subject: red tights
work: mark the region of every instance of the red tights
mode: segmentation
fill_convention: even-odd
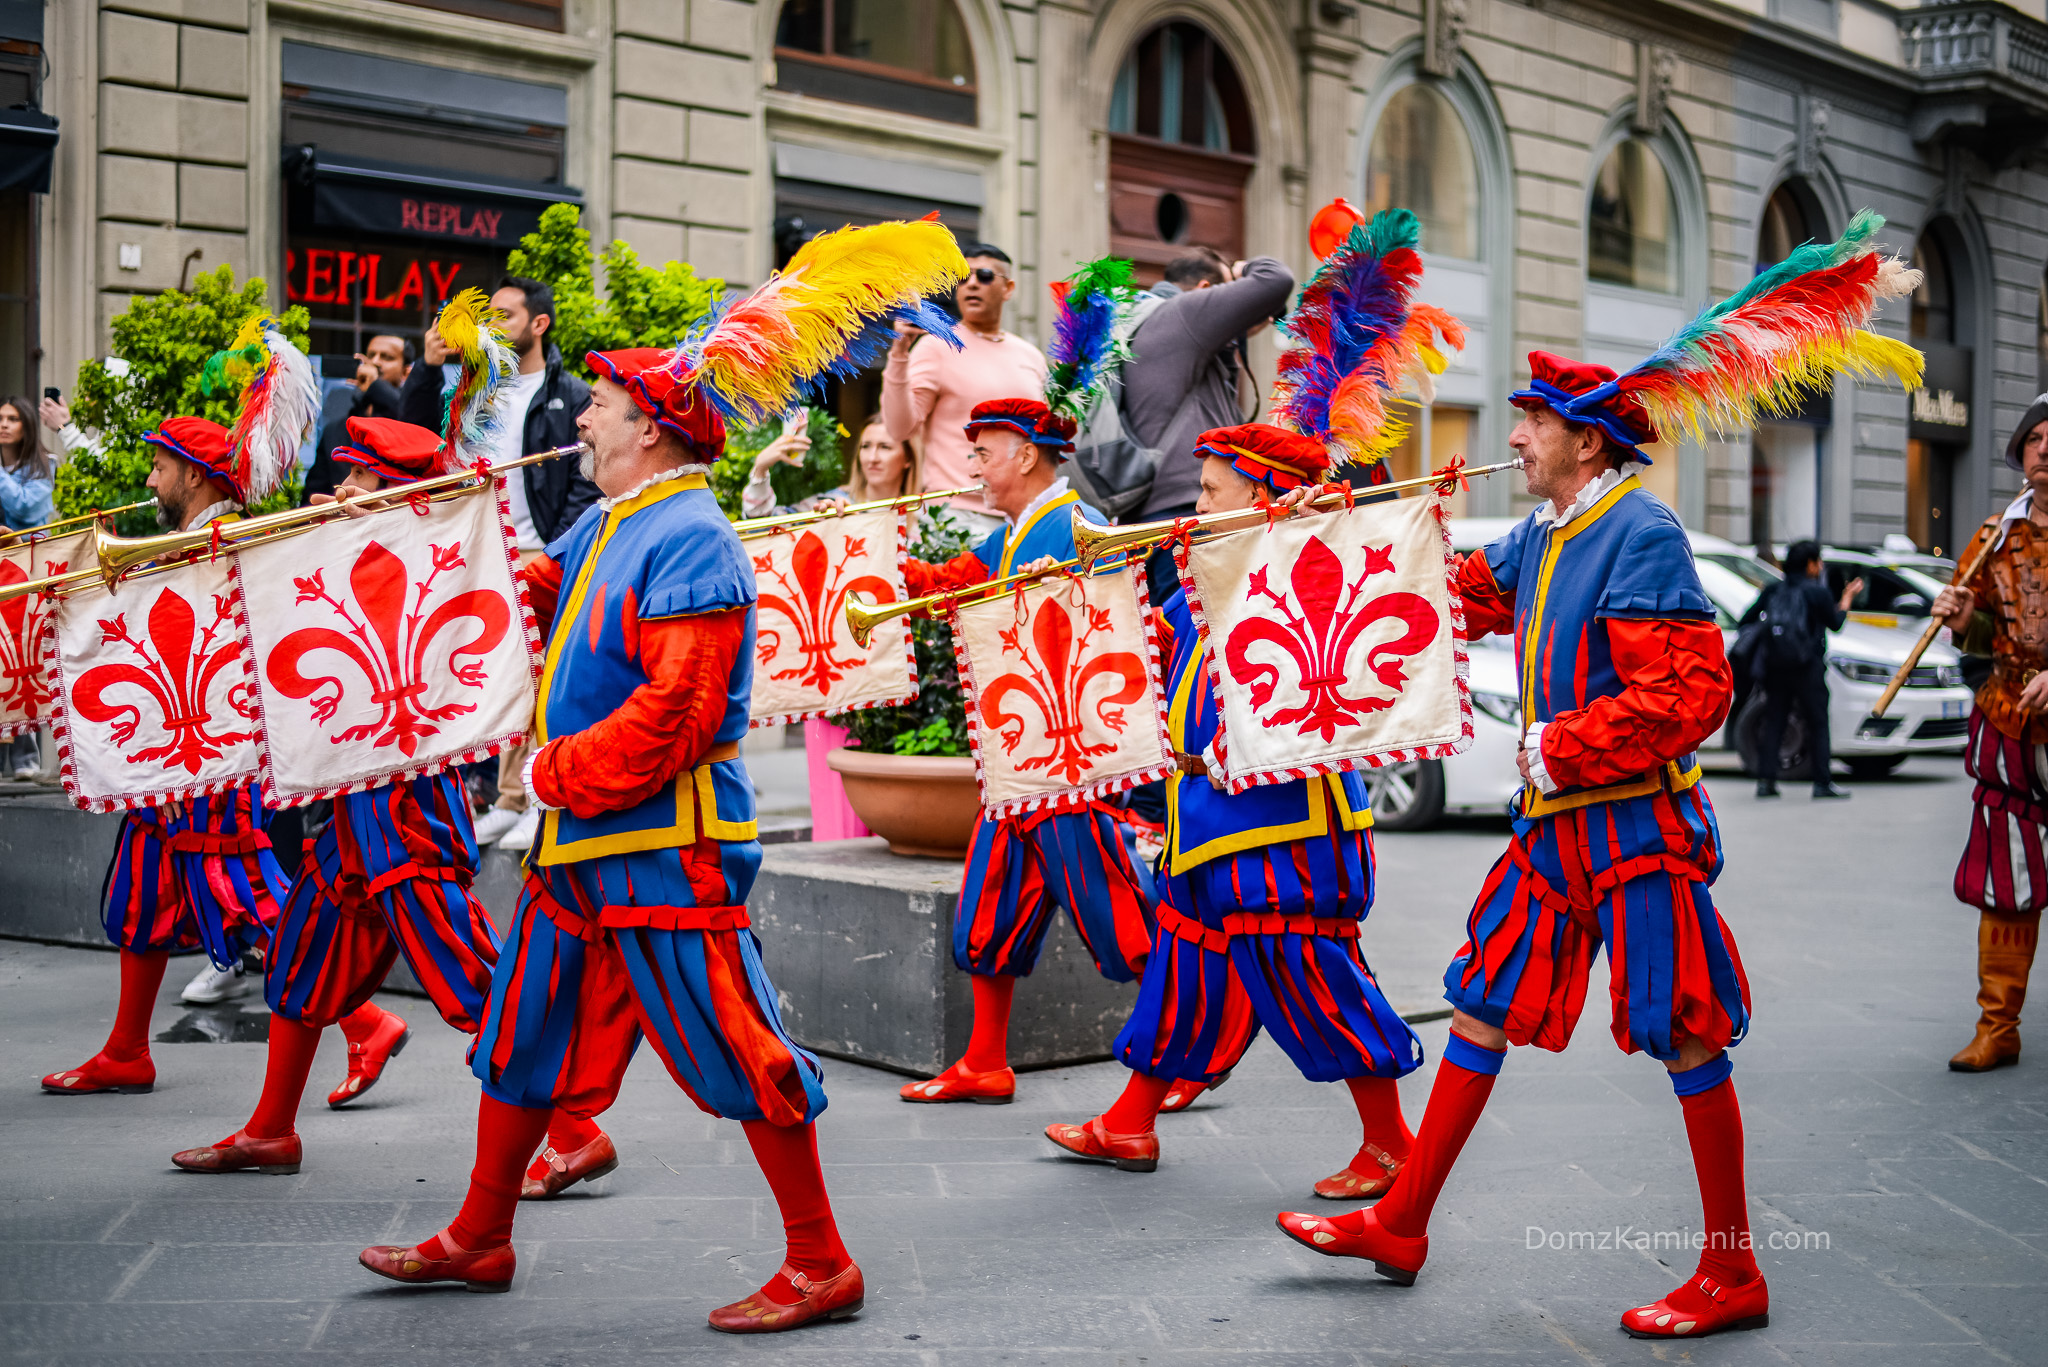
[[[149,1034],[154,1005],[166,971],[169,955],[165,952],[136,953],[124,950],[117,955],[120,961],[120,990],[115,1021],[102,1052],[110,1059],[127,1062],[147,1057],[149,1053]]]
[[[1018,978],[1010,975],[972,975],[974,1021],[969,1043],[959,1066],[967,1071],[981,1073],[1001,1070],[1007,1066],[1007,1035],[1013,995]]]

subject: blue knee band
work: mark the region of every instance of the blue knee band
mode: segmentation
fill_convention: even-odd
[[[1723,1052],[1711,1060],[1688,1070],[1674,1071],[1669,1074],[1674,1093],[1680,1097],[1696,1095],[1719,1085],[1732,1075],[1732,1061],[1727,1052]]]
[[[1482,1047],[1453,1032],[1449,1036],[1442,1055],[1443,1060],[1475,1073],[1491,1076],[1499,1075],[1505,1056],[1505,1050],[1497,1051]]]

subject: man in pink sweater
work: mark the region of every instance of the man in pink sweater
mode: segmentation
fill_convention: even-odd
[[[891,440],[910,440],[922,455],[922,487],[941,489],[973,485],[968,470],[971,446],[965,434],[967,419],[977,403],[1002,398],[1042,399],[1048,364],[1036,345],[1002,328],[1003,308],[1018,287],[1009,256],[994,246],[978,243],[963,249],[970,272],[954,292],[962,324],[956,332],[964,347],[956,352],[900,321],[884,370],[881,413]],[[977,495],[952,500],[951,510],[980,535],[996,529],[1004,520]]]

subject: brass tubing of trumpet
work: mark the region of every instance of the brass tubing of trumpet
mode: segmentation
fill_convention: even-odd
[[[1177,527],[1191,525],[1191,530],[1226,534],[1263,525],[1268,518],[1264,506],[1209,513],[1196,518],[1117,526],[1108,526],[1077,521],[1073,529],[1080,565],[1089,570],[1103,556],[1127,552],[1161,542],[1174,535]],[[1434,474],[1351,491],[1353,501],[1362,501],[1408,489],[1443,484],[1450,475]],[[1480,477],[1524,467],[1521,457],[1509,461],[1457,471],[1457,477]],[[1345,501],[1344,492],[1331,492],[1308,499],[1303,506],[1321,509]]]
[[[784,530],[790,527],[831,518],[882,509],[917,506],[929,502],[980,492],[985,486],[969,486],[851,504],[840,513],[824,510],[816,510],[734,521],[733,526],[741,539],[750,539]]]
[[[129,512],[155,507],[158,500],[152,497],[140,501],[59,519],[38,526],[12,531],[0,532],[0,549],[5,549],[34,537],[46,537],[59,528],[105,518],[110,518]]]
[[[858,645],[866,649],[875,626],[898,617],[929,609],[943,602],[959,605],[977,603],[1001,596],[1026,582],[1078,567],[1081,562],[1073,558],[1042,569],[1021,571],[999,579],[958,589],[885,604],[872,604],[850,596],[844,611]]]

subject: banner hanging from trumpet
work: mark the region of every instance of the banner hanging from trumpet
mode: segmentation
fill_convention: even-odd
[[[1217,744],[1228,790],[1460,753],[1474,734],[1461,608],[1451,588],[1451,553],[1443,495],[1432,494],[1281,521],[1269,528],[1176,545],[1175,552],[1191,609],[1210,646],[1208,666],[1221,722]]]
[[[747,544],[758,586],[756,657],[751,700],[751,726],[760,727],[909,701],[916,693],[914,648],[907,622],[898,617],[879,624],[865,647],[856,642],[844,609],[855,598],[875,605],[896,602],[907,596],[902,563],[907,552],[910,511],[882,508],[750,537]]]
[[[56,605],[54,598],[37,594],[0,601],[0,740],[8,740],[47,721],[56,695],[45,662],[44,631]],[[76,532],[49,538],[36,538],[0,551],[0,588],[92,565],[92,533]]]
[[[236,614],[239,610],[229,559],[223,555],[119,584],[111,592],[95,584],[71,588],[55,605],[48,663],[56,697],[54,721],[63,784],[77,806],[97,813],[155,805],[228,790],[250,782],[258,772],[257,713]]]
[[[1166,729],[1160,662],[1138,569],[1126,568],[1089,577],[1053,576],[1011,593],[956,606],[950,614],[983,804],[991,817],[1106,795],[1163,777],[1174,768]]]
[[[472,494],[424,506],[332,521],[294,538],[252,544],[235,555],[242,626],[252,667],[264,801],[272,807],[288,807],[484,759],[522,738],[532,724],[541,654],[535,622],[519,582],[500,480],[498,495]]]

